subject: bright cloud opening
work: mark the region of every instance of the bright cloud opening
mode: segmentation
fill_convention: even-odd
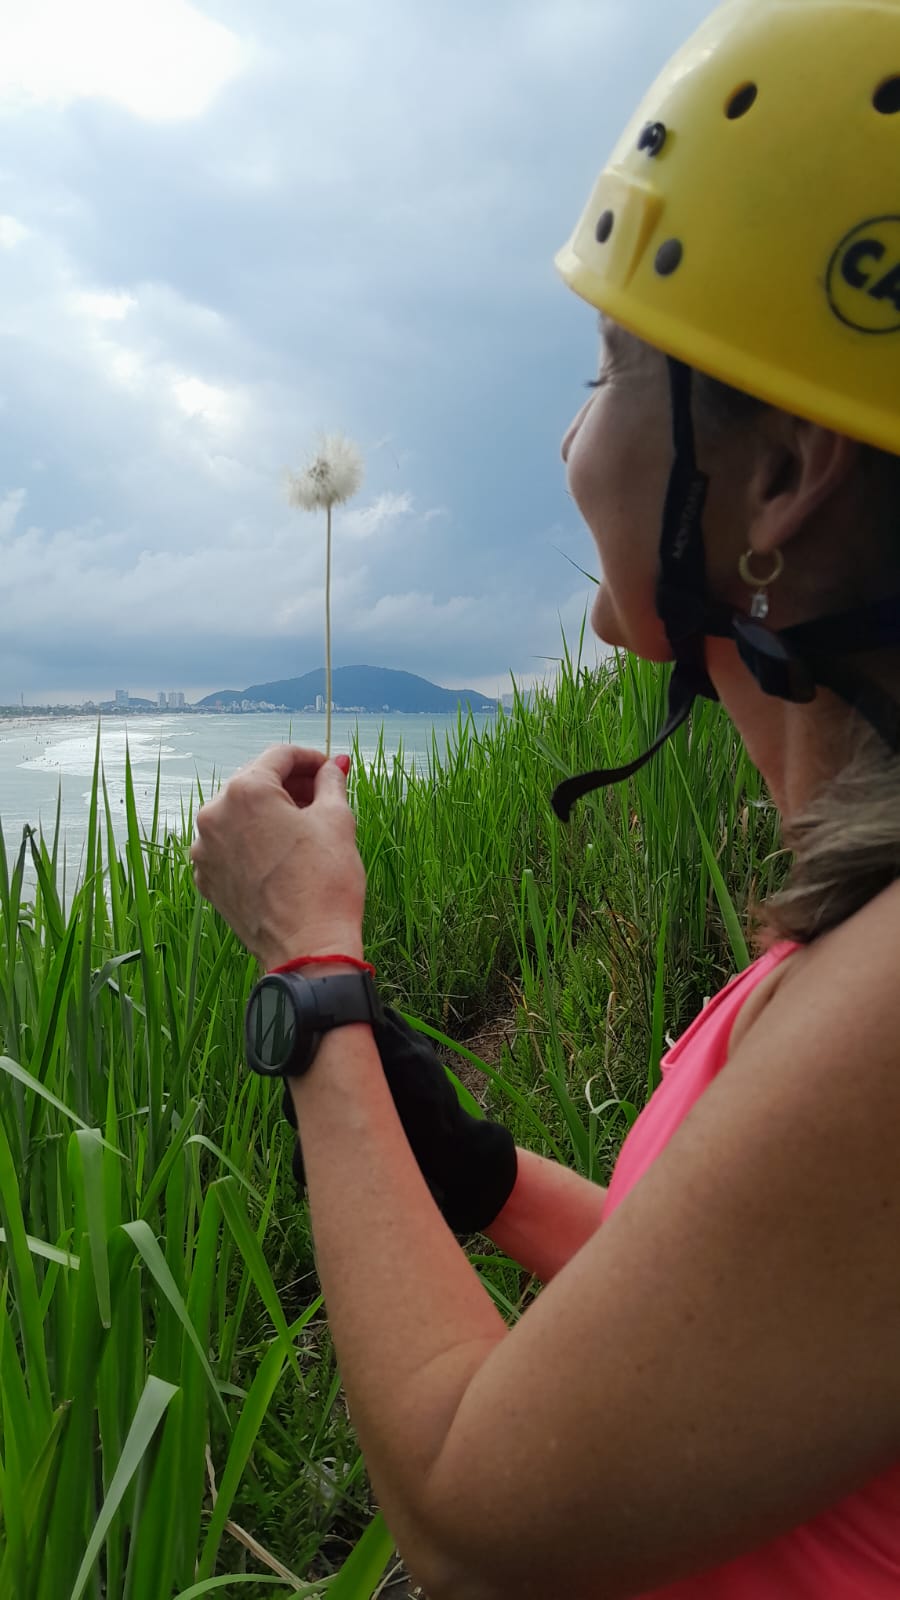
[[[185,376],[174,380],[172,390],[179,408],[189,417],[202,417],[205,421],[217,425],[225,425],[234,420],[234,409],[231,398],[224,389],[206,382],[196,377]]]
[[[35,101],[65,105],[79,98],[107,98],[139,117],[155,120],[176,120],[201,115],[222,87],[238,73],[243,53],[236,35],[203,15],[183,0],[81,0],[28,0],[28,4],[3,4],[3,47],[0,56],[0,110]]]
[[[12,532],[27,497],[25,488],[18,488],[10,491],[0,498],[0,537],[4,537]]]
[[[135,297],[127,293],[80,292],[73,297],[74,308],[91,319],[99,321],[121,321],[137,303]]]
[[[16,218],[7,214],[0,214],[0,249],[12,249],[29,236],[29,229]]]

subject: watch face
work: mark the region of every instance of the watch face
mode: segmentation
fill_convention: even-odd
[[[270,974],[262,978],[250,993],[245,1020],[245,1038],[250,1067],[261,1075],[299,1077],[309,1069],[323,1034],[344,1024],[377,1020],[382,1014],[378,998],[370,979],[362,974],[328,976],[312,982],[292,972],[287,974]]]
[[[246,1026],[248,1050],[252,1065],[256,1071],[276,1075],[284,1073],[291,1064],[295,1053],[296,1031],[296,1016],[291,997],[285,985],[263,980],[255,989],[248,1008]]]

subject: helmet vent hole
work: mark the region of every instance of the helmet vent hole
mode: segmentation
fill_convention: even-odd
[[[873,104],[876,111],[883,115],[894,115],[900,112],[900,75],[893,75],[882,82],[873,96]]]
[[[606,210],[601,215],[597,223],[595,233],[596,239],[599,244],[605,244],[611,235],[613,230],[615,218],[613,210]]]
[[[667,241],[659,248],[655,260],[655,270],[661,276],[668,276],[674,273],[680,265],[683,257],[683,246],[680,240],[674,238]]]
[[[725,114],[729,120],[737,120],[743,117],[752,108],[758,97],[758,86],[754,83],[747,83],[739,87],[732,95],[725,106]]]
[[[639,151],[646,152],[649,157],[655,157],[659,155],[665,146],[668,136],[666,125],[660,122],[646,124],[640,135],[637,147]]]

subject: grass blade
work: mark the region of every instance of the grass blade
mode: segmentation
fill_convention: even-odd
[[[111,1298],[104,1195],[103,1151],[100,1136],[92,1130],[78,1130],[72,1134],[70,1144],[70,1163],[76,1183],[80,1177],[82,1190],[85,1228],[89,1242],[101,1324],[107,1330],[111,1325]]]
[[[110,1525],[133,1477],[150,1447],[157,1429],[170,1403],[178,1391],[176,1387],[153,1376],[149,1376],[123,1447],[122,1454],[99,1514],[71,1593],[70,1600],[81,1600]]]
[[[37,1078],[26,1069],[8,1056],[0,1055],[0,1070],[33,1092],[84,1131],[91,1131],[88,1126],[77,1114],[72,1111]],[[100,1140],[104,1147],[118,1154],[105,1140]]]
[[[199,1577],[209,1577],[215,1562],[220,1541],[230,1514],[232,1504],[254,1443],[283,1371],[288,1352],[283,1343],[279,1342],[272,1345],[260,1365],[243,1406],[231,1443],[224,1471],[221,1477],[215,1506],[211,1515],[198,1569]]]
[[[723,921],[725,925],[735,965],[739,971],[749,966],[751,957],[740,923],[738,912],[728,890],[708,837],[704,829],[701,817],[682,766],[673,749],[672,759],[681,780],[697,829],[699,838]]]
[[[293,1367],[299,1384],[303,1381],[290,1332],[267,1264],[258,1240],[251,1227],[241,1200],[233,1186],[233,1179],[224,1179],[217,1190],[225,1219],[281,1341],[286,1355]]]
[[[227,1414],[214,1376],[207,1357],[199,1342],[196,1331],[188,1313],[185,1303],[159,1245],[146,1221],[140,1219],[124,1225],[122,1230],[131,1240],[194,1347],[214,1397],[227,1423]]]
[[[379,1512],[370,1523],[343,1565],[328,1592],[328,1600],[358,1600],[372,1595],[394,1552],[395,1547],[393,1538]]]
[[[298,1588],[282,1578],[275,1575],[241,1574],[239,1575],[222,1575],[202,1580],[179,1593],[174,1600],[197,1600],[214,1590],[240,1584],[249,1584],[286,1587],[301,1600],[311,1600],[324,1593],[327,1585],[334,1580],[326,1579],[322,1584],[306,1585]]]
[[[28,1247],[20,1200],[17,1177],[3,1122],[0,1118],[0,1216],[4,1229],[29,1389],[37,1430],[42,1434],[49,1430],[52,1412],[51,1395],[39,1298],[31,1253]]]

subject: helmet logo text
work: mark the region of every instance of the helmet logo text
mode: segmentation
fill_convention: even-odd
[[[827,291],[832,311],[846,325],[860,332],[877,335],[900,332],[900,216],[883,216],[861,223],[842,239],[830,261],[827,277]]]

